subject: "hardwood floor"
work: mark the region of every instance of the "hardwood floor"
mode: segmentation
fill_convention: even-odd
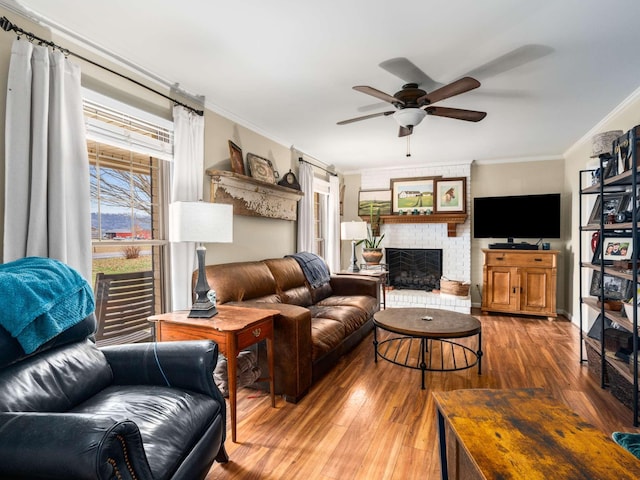
[[[214,464],[206,479],[299,479],[312,480],[389,479],[439,479],[440,471],[435,407],[430,392],[469,388],[543,388],[608,435],[614,431],[640,431],[632,426],[632,413],[599,384],[579,360],[579,330],[564,318],[551,321],[529,317],[485,316],[473,312],[483,325],[483,352],[482,376],[477,375],[477,367],[459,372],[426,372],[426,390],[420,390],[420,372],[381,361],[374,365],[372,333],[331,371],[296,405],[277,400],[276,408],[271,408],[268,394],[250,389],[240,389],[238,397],[238,443],[225,442],[231,461],[227,465]],[[476,339],[467,344],[475,348]]]

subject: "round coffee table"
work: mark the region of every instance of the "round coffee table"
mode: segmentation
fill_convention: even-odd
[[[425,389],[425,371],[455,371],[467,369],[478,364],[478,374],[481,374],[482,343],[481,338],[481,324],[474,316],[447,310],[423,308],[391,308],[374,313],[374,347],[376,364],[379,357],[397,365],[422,370],[422,389]],[[470,337],[478,335],[478,348],[476,352],[468,346],[452,340]],[[378,342],[378,328],[400,335]]]

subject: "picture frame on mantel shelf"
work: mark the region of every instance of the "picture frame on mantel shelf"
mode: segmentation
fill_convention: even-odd
[[[456,178],[442,178],[434,180],[434,213],[466,213],[466,206],[467,202],[466,193],[466,189],[467,177],[458,177]]]
[[[442,178],[441,176],[428,177],[400,178],[390,180],[390,187],[392,195],[392,214],[398,214],[401,212],[411,213],[415,210],[422,212],[429,210],[433,210],[434,204],[434,180]]]
[[[360,190],[358,194],[358,216],[363,217],[367,217],[371,215],[391,215],[391,190],[387,189],[388,190]]]
[[[250,176],[255,179],[263,181],[267,183],[275,184],[278,176],[277,172],[274,170],[272,162],[267,159],[251,153],[247,153],[247,164]]]
[[[228,141],[230,153],[231,172],[242,175],[246,175],[245,170],[242,150],[240,147],[230,140]]]

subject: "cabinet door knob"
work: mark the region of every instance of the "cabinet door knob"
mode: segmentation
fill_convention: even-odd
[[[256,338],[260,336],[261,332],[261,329],[259,328],[257,328],[253,330],[252,333]]]

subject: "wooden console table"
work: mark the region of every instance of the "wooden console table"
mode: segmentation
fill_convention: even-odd
[[[267,310],[221,305],[217,307],[219,313],[211,318],[187,318],[189,311],[179,311],[152,316],[148,319],[156,324],[157,341],[190,340],[212,339],[218,344],[219,352],[226,356],[228,369],[229,400],[231,416],[232,441],[236,443],[236,403],[237,381],[237,356],[240,351],[263,340],[267,341],[267,350],[271,404],[275,408],[274,362],[273,351],[273,313]],[[259,381],[268,380],[262,377]]]
[[[564,480],[619,480],[640,478],[640,461],[599,430],[589,424],[566,406],[556,401],[541,389],[501,390],[469,389],[433,393],[437,408],[442,479],[471,480],[481,479]]]

